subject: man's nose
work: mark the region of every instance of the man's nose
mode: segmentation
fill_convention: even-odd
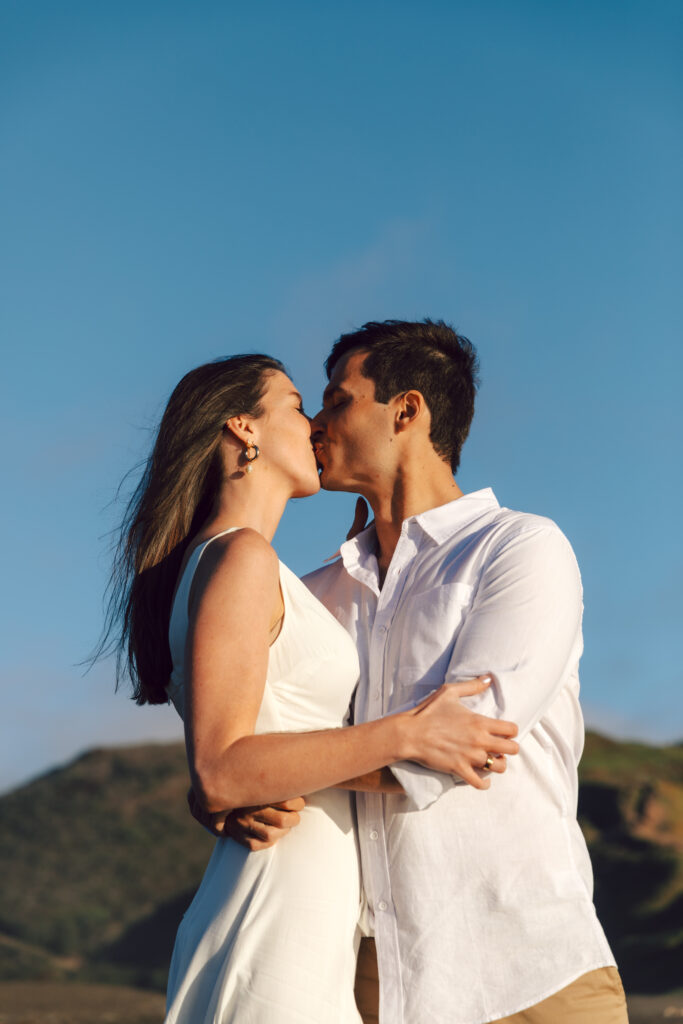
[[[323,418],[324,410],[320,410],[311,420],[311,437],[313,442],[321,439],[324,431],[324,427]]]

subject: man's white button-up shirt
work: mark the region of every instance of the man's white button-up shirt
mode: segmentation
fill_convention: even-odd
[[[406,795],[357,793],[358,825],[365,890],[376,937],[381,983],[381,1024],[482,1024],[538,1003],[588,971],[615,963],[592,905],[592,872],[585,843],[577,823],[577,765],[583,746],[583,722],[578,702],[582,604],[580,575],[569,543],[551,520],[502,508],[488,488],[406,520],[381,591],[379,585],[375,532],[372,526],[341,548],[341,559],[307,577],[305,582],[351,633],[359,650],[361,673],[355,704],[355,722],[371,720],[418,701],[443,683],[459,681],[490,671],[496,679],[488,691],[466,702],[482,713],[517,722],[522,752],[509,758],[506,774],[491,777],[491,789],[480,791],[415,764],[394,766]]]

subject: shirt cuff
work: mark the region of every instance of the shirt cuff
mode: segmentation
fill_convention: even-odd
[[[448,774],[435,772],[419,764],[412,762],[401,762],[390,766],[392,772],[401,785],[415,809],[422,810],[429,806],[447,791],[455,787],[461,780]]]

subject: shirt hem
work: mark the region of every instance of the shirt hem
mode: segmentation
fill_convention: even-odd
[[[459,1020],[456,1024],[490,1024],[502,1018],[509,1017],[533,1007],[561,991],[586,974],[605,967],[617,967],[614,957],[610,959],[604,959],[592,965],[587,965],[570,974],[568,978],[558,984],[554,984],[548,989],[521,1004],[516,1004],[511,1008],[505,1008],[501,1010],[488,1011],[484,1017],[471,1018]]]

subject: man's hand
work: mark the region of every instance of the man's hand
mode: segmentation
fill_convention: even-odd
[[[253,851],[262,850],[273,846],[301,822],[299,813],[305,806],[304,797],[298,797],[270,806],[242,808],[234,811],[224,818],[224,833]]]
[[[219,812],[211,814],[205,811],[199,804],[191,788],[188,794],[188,805],[194,818],[217,837],[230,837],[252,851],[262,850],[273,846],[300,822],[299,812],[305,807],[305,801],[303,797],[294,798],[271,806],[240,808],[229,813]]]

